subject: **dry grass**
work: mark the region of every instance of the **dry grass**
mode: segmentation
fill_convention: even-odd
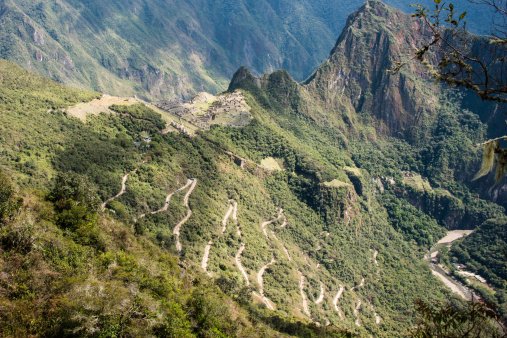
[[[362,174],[361,172],[358,168],[346,166],[342,168],[347,172],[354,174],[354,175],[359,177],[363,175]]]
[[[121,105],[131,105],[142,102],[136,98],[126,97],[115,97],[104,94],[100,99],[95,99],[90,102],[84,103],[80,103],[67,109],[67,113],[80,119],[84,121],[88,115],[98,115],[101,113],[113,113],[109,108],[112,104]]]
[[[281,171],[283,170],[280,166],[278,162],[272,157],[268,157],[264,159],[260,163],[262,167],[268,170],[277,171]]]
[[[332,180],[334,181],[328,182],[323,183],[324,186],[329,187],[336,188],[347,187],[351,187],[351,184],[340,181],[337,179]]]

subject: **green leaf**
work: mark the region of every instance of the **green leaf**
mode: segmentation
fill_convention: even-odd
[[[453,4],[449,4],[449,8],[451,12],[452,10],[453,12],[454,6]]]
[[[440,4],[441,2],[441,0],[434,0],[434,1],[436,4]]]
[[[460,20],[464,19],[467,13],[468,12],[464,12],[460,15],[459,20]]]

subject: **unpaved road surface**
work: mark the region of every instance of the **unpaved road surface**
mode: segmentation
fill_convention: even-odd
[[[126,182],[128,177],[130,173],[126,173],[128,174],[125,174],[122,180],[122,186],[120,192],[116,195],[106,200],[101,206],[102,210],[104,210],[106,205],[109,201],[113,200],[125,193],[126,189]],[[135,173],[137,172],[137,169],[136,169],[132,172]]]
[[[365,278],[362,278],[361,283],[358,285],[352,288],[351,287],[351,291],[353,291],[360,287],[364,286],[365,284]]]
[[[321,292],[319,298],[314,302],[317,304],[319,304],[324,300],[325,294],[324,284],[322,282],[321,284]]]
[[[344,287],[341,285],[340,284],[340,288],[337,294],[333,300],[333,304],[341,319],[343,320],[344,318],[344,316],[341,310],[337,305],[338,302],[344,291]]]
[[[166,197],[164,206],[160,209],[155,211],[150,212],[152,215],[165,211],[168,209],[169,203],[171,198],[175,192],[174,192],[172,193],[171,193]],[[187,180],[186,184],[177,190],[177,192],[186,189],[192,182],[191,180]],[[137,219],[133,220],[136,222],[137,222],[137,220],[142,218],[146,216],[146,214],[142,213],[144,214],[139,215]]]
[[[249,281],[248,276],[246,272],[241,263],[241,255],[243,251],[245,248],[245,244],[241,242],[241,246],[235,258],[236,264],[241,272],[246,281],[246,285],[249,286],[250,282]]]
[[[300,280],[299,285],[300,292],[302,299],[303,310],[306,315],[313,321],[312,317],[309,311],[306,295],[304,292],[305,278],[301,271],[298,268],[298,272],[300,276]]]
[[[463,291],[456,285],[453,283],[445,276],[439,272],[434,270],[435,269],[431,269],[431,270],[433,274],[434,275],[444,282],[444,284],[448,287],[455,293],[462,297],[463,299],[468,300],[469,300],[469,296],[468,298]]]
[[[259,288],[260,286],[259,292],[264,302],[269,309],[274,310],[274,308],[268,298],[264,296],[263,279],[263,275],[269,266],[275,263],[276,263],[276,261],[273,256],[273,258],[269,263],[262,267],[258,274],[258,278]]]
[[[175,234],[176,242],[176,248],[178,252],[181,252],[182,248],[179,238],[181,226],[191,217],[192,213],[192,212],[188,205],[188,200],[197,183],[197,179],[194,179],[190,188],[184,198],[184,205],[187,209],[187,214],[176,226],[173,231],[174,236]]]
[[[356,317],[356,323],[355,321],[356,326],[360,327],[361,325],[360,326],[359,315],[359,310],[362,304],[362,302],[359,298],[358,301],[358,303],[355,308],[354,311],[354,313]]]
[[[209,241],[205,248],[202,262],[202,266],[203,270],[209,274],[211,273],[207,272],[207,267],[208,263],[209,255],[210,250],[213,243],[212,241]]]

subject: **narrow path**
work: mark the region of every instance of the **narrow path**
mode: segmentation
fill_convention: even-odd
[[[184,198],[184,204],[187,209],[187,214],[175,227],[173,231],[174,236],[175,234],[176,244],[176,248],[178,252],[181,252],[182,248],[179,238],[181,226],[190,218],[192,214],[192,210],[189,208],[188,204],[188,200],[197,183],[197,179],[194,179],[190,188]]]
[[[173,192],[168,195],[167,195],[164,206],[160,209],[149,213],[153,215],[164,211],[167,211],[169,204],[171,198],[174,194],[175,193],[186,189],[192,182],[191,180],[187,180],[186,184],[178,189],[177,190],[176,192]],[[134,222],[146,216],[146,214],[144,213],[140,215],[139,215],[137,219],[134,219]]]
[[[152,215],[165,211],[167,211],[169,204],[170,200],[172,196],[175,192],[173,192],[166,197],[164,206],[161,209],[151,212]],[[192,182],[191,180],[187,180],[186,184],[177,190],[177,192],[186,189]]]
[[[362,278],[361,283],[358,285],[352,288],[351,287],[351,291],[353,291],[360,287],[364,286],[365,284],[365,278]]]
[[[314,302],[317,304],[319,304],[324,300],[325,294],[324,284],[321,281],[321,292],[319,298]]]
[[[298,272],[300,276],[300,280],[299,285],[300,292],[302,299],[303,310],[306,315],[313,321],[314,321],[309,311],[306,295],[304,292],[304,288],[305,278],[302,272],[298,269]]]
[[[341,285],[340,284],[340,288],[337,294],[333,300],[333,304],[335,308],[336,311],[338,312],[340,319],[344,320],[344,316],[341,310],[337,305],[338,302],[342,295],[344,291],[344,287]]]
[[[126,182],[128,177],[130,173],[128,173],[124,175],[122,181],[122,186],[120,192],[114,196],[108,199],[101,205],[101,209],[102,211],[105,210],[106,205],[108,202],[113,200],[125,193],[126,189]],[[138,169],[136,169],[131,173],[136,173]]]
[[[377,325],[381,323],[381,317],[375,312],[373,304],[370,303],[372,312],[373,312],[375,317],[375,321]]]
[[[241,246],[235,258],[236,264],[241,272],[246,281],[246,285],[249,286],[250,284],[247,273],[246,272],[241,263],[241,255],[243,251],[245,248],[245,244],[241,242]]]
[[[207,271],[207,269],[209,257],[210,250],[213,243],[211,239],[206,246],[205,249],[203,257],[202,266],[203,270],[208,273],[208,275],[212,276],[212,273]],[[222,231],[222,235],[225,234],[227,221],[230,216],[235,208],[231,202],[233,202],[233,200],[229,200],[230,205],[228,210],[226,213],[222,222],[223,227]]]
[[[240,238],[241,238],[242,235],[239,226],[237,216],[237,211],[238,203],[234,200],[232,200],[233,204],[233,212],[232,217],[234,222],[235,222],[237,229],[237,233]]]
[[[274,310],[274,308],[269,300],[264,294],[263,281],[263,277],[262,277],[264,273],[268,267],[276,262],[275,258],[273,257],[271,261],[269,263],[262,267],[258,274],[258,278],[259,288],[260,286],[259,292],[264,302],[269,309]]]
[[[211,272],[209,272],[207,271],[207,267],[208,263],[209,255],[210,250],[213,243],[212,241],[209,241],[205,248],[202,263],[202,267],[205,272],[207,272],[211,277]]]
[[[362,304],[362,302],[359,298],[358,301],[358,303],[355,308],[354,311],[354,313],[356,317],[355,325],[359,327],[362,325],[360,325],[359,316],[359,310]]]
[[[375,265],[378,267],[377,272],[377,274],[380,274],[380,271],[379,264],[376,258],[377,258],[378,254],[378,251],[376,250],[375,249],[373,257]]]
[[[283,250],[285,253],[289,261],[291,261],[291,257],[288,251],[284,245],[279,240],[276,235],[274,231],[272,230],[271,232],[273,236],[279,245],[281,245]]]
[[[283,215],[284,219],[284,221],[280,226],[280,228],[284,228],[287,224],[287,219],[285,215]],[[283,209],[280,209],[280,215],[283,211]]]
[[[227,221],[230,216],[232,213],[234,209],[234,208],[233,204],[230,204],[229,209],[228,209],[226,214],[222,222],[223,227],[222,230],[222,234],[224,234],[226,230]]]

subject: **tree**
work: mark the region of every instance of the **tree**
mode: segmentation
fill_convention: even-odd
[[[505,328],[495,311],[482,302],[468,302],[465,309],[457,309],[449,304],[443,305],[438,303],[436,307],[431,307],[425,303],[419,298],[415,302],[418,315],[418,320],[416,328],[410,330],[412,337],[442,337],[454,338],[477,337],[505,337],[506,333]]]
[[[420,30],[421,34],[421,45],[407,61],[394,61],[394,67],[390,70],[394,75],[412,60],[418,60],[437,81],[444,82],[451,86],[456,86],[470,89],[486,101],[494,101],[502,104],[507,103],[507,0],[468,0],[473,3],[485,5],[492,10],[493,16],[491,32],[491,36],[477,36],[467,31],[465,18],[468,12],[459,13],[452,3],[446,4],[439,0],[434,0],[435,10],[430,10],[427,6],[417,5],[413,17],[420,18],[424,25]],[[497,185],[507,172],[507,150],[500,147],[499,140],[507,139],[507,135],[499,138],[490,140],[478,145],[485,148],[481,167],[474,180],[486,175],[496,166],[495,180]]]
[[[15,191],[9,178],[5,172],[0,168],[0,225],[3,219],[7,218],[20,208],[23,202],[23,198],[15,198]]]

